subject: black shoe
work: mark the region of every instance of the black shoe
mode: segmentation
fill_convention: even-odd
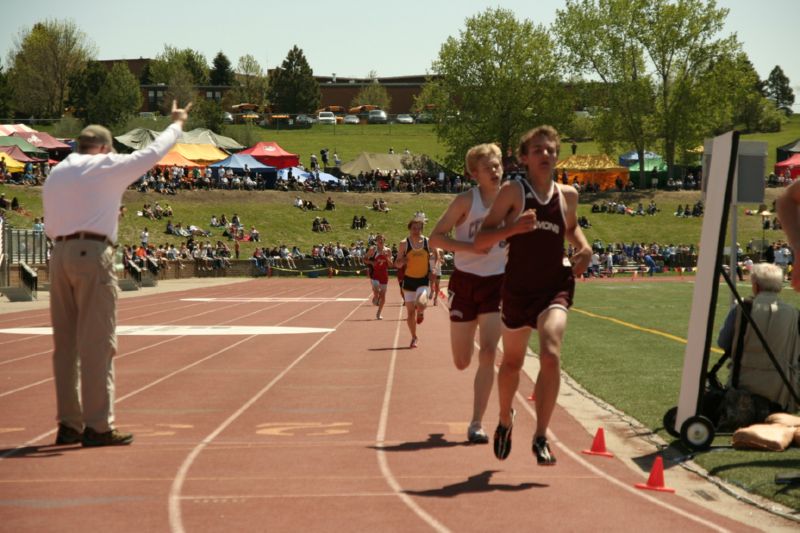
[[[512,407],[511,412],[511,424],[506,429],[502,424],[498,423],[494,436],[494,453],[498,460],[505,460],[508,456],[510,454],[512,441],[511,439],[513,427],[513,422],[515,415],[515,411]]]
[[[81,432],[63,424],[59,423],[58,426],[58,430],[55,443],[57,445],[68,445],[81,443],[83,436]]]
[[[540,436],[534,438],[532,445],[532,451],[536,457],[538,465],[547,466],[554,466],[557,462],[555,457],[551,452],[546,436]]]
[[[82,444],[85,447],[115,446],[118,445],[130,445],[133,441],[133,435],[128,433],[122,433],[115,429],[102,433],[97,432],[91,428],[87,427],[83,433]]]

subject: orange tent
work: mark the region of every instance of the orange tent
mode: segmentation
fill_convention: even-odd
[[[156,166],[163,167],[170,167],[174,166],[195,168],[205,166],[196,163],[184,157],[177,151],[174,149],[169,152],[158,162]]]
[[[626,167],[620,166],[606,155],[573,155],[555,164],[558,171],[560,180],[560,174],[564,169],[567,173],[569,184],[578,181],[582,186],[590,183],[598,185],[600,190],[614,189],[618,178],[626,185],[629,181],[629,171]]]

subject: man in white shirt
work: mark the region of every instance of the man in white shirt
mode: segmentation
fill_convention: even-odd
[[[50,270],[50,305],[54,344],[53,365],[56,390],[58,430],[56,445],[81,443],[85,447],[131,444],[133,436],[114,429],[114,375],[113,356],[116,352],[116,319],[117,279],[114,270],[115,248],[121,199],[126,188],[165,156],[180,137],[191,104],[180,110],[173,101],[172,124],[147,147],[132,154],[115,154],[110,130],[94,124],[85,128],[78,139],[77,153],[71,154],[54,169],[45,183],[42,194],[47,236],[54,241]]]

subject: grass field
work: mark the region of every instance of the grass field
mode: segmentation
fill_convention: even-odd
[[[564,370],[589,391],[655,430],[668,442],[675,440],[663,430],[662,417],[667,409],[677,404],[686,343],[655,333],[660,332],[686,340],[694,283],[654,283],[642,282],[600,283],[589,281],[577,285],[574,308],[571,312],[562,355]],[[695,460],[712,474],[794,509],[800,509],[800,490],[773,483],[775,472],[800,469],[800,448],[792,447],[781,453],[770,452],[740,451],[724,448],[696,455]],[[730,301],[729,290],[723,285],[720,289],[715,322],[714,347],[717,333],[727,313]],[[788,289],[781,292],[783,300],[800,306],[800,296]],[[715,441],[714,446],[730,445],[730,436],[720,436]],[[737,289],[743,297],[750,294],[749,285],[740,283]],[[711,365],[719,359],[721,353],[711,353]]]

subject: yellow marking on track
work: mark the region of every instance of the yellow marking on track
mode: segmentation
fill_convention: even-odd
[[[255,432],[260,435],[283,436],[294,436],[299,433],[301,433],[306,436],[324,436],[346,434],[350,432],[349,428],[353,424],[349,422],[344,422],[324,423],[320,422],[316,423],[303,422],[301,423],[268,423],[257,425],[259,429]]]
[[[572,307],[571,310],[578,313],[583,314],[590,317],[604,320],[633,329],[659,336],[684,344],[688,343],[687,339],[680,337],[658,330],[644,327],[614,318],[596,314],[591,312]],[[711,347],[710,351],[720,354],[725,353],[720,348]]]
[[[24,430],[26,428],[22,428],[13,427],[9,428],[0,428],[0,434],[6,433],[19,432]]]

